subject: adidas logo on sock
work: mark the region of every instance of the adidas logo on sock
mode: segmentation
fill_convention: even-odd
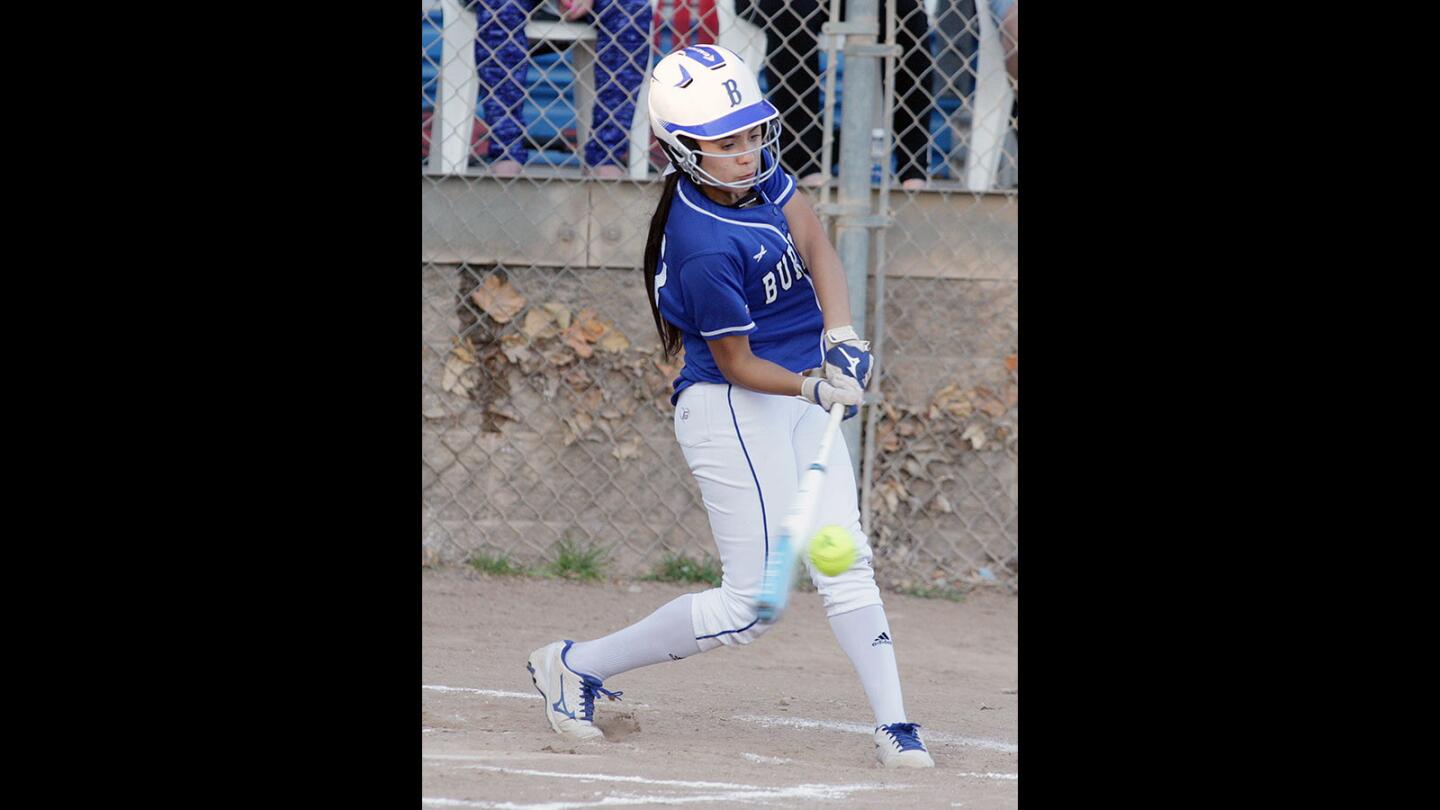
[[[672,653],[667,653],[671,659],[676,661],[680,660],[684,660],[685,657],[681,656],[677,656]]]
[[[881,644],[893,644],[888,632],[882,632],[872,643],[872,648]]]

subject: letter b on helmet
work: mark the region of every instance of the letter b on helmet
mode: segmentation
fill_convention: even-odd
[[[730,101],[730,106],[734,107],[738,105],[742,102],[742,96],[736,80],[732,79],[724,82],[723,87],[729,95]]]

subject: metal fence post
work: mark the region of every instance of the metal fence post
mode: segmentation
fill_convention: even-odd
[[[871,213],[872,131],[879,100],[879,49],[874,48],[878,32],[878,0],[852,0],[846,5],[847,17],[842,26],[830,25],[827,29],[845,34],[845,63],[841,128],[839,193],[836,211],[836,249],[846,273],[853,324],[858,334],[866,336],[867,287],[870,259],[870,224],[866,220]],[[858,474],[861,451],[859,420],[849,420],[842,427],[853,466]]]

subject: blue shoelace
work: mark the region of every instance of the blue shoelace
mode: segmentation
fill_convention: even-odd
[[[593,721],[594,709],[594,701],[597,693],[602,694],[612,700],[619,700],[623,692],[619,691],[612,692],[603,688],[602,682],[588,675],[581,678],[580,692],[582,704],[581,716],[587,721]]]
[[[926,750],[918,737],[919,724],[911,723],[895,723],[882,727],[895,741],[901,751],[908,750]]]

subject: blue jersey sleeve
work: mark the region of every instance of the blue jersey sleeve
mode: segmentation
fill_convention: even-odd
[[[759,185],[759,190],[773,203],[782,209],[796,191],[796,184],[794,178],[785,171],[783,167],[779,167],[772,175]],[[762,160],[767,168],[774,160],[772,154],[767,150],[762,153],[764,156]]]
[[[744,290],[743,273],[731,256],[718,253],[708,253],[689,257],[678,270],[682,283],[682,299],[687,313],[701,336],[707,340],[753,332],[756,327],[751,317]]]

